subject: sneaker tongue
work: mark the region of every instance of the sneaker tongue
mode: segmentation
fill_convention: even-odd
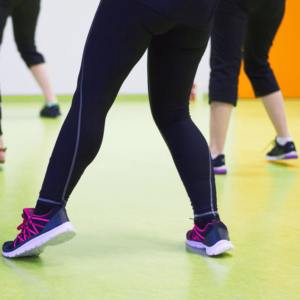
[[[24,208],[23,210],[24,218],[27,220],[30,218],[34,211],[34,208]]]

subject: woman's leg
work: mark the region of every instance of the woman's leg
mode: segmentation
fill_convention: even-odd
[[[211,101],[210,106],[210,147],[211,153],[213,158],[216,157],[224,152],[224,148],[230,119],[233,108],[233,105],[225,102]]]
[[[276,131],[278,137],[285,138],[291,137],[288,130],[285,110],[283,97],[281,92],[280,90],[278,91],[265,96],[262,96],[261,99],[267,112],[272,123]]]
[[[199,130],[191,120],[189,112],[189,97],[197,68],[207,45],[210,29],[200,31],[181,25],[161,36],[155,36],[150,44],[148,60],[149,80],[149,93],[152,113],[155,121],[170,151],[178,171],[192,204],[194,213],[194,228],[187,233],[186,244],[191,247],[200,248],[205,248],[208,255],[216,255],[234,248],[229,239],[227,227],[220,221],[217,209],[216,189],[211,157],[207,142]]]
[[[238,78],[240,71],[242,55],[242,49],[246,27],[247,19],[247,14],[244,8],[235,1],[229,0],[225,0],[220,2],[215,15],[212,29],[211,40],[211,60],[210,58],[211,71],[209,91],[210,106],[210,149],[213,157],[217,156],[223,153],[230,118],[233,107],[237,102]]]
[[[149,47],[148,58],[149,93],[152,113],[155,121],[171,153],[180,176],[189,196],[194,210],[195,216],[213,216],[217,215],[216,194],[214,176],[209,148],[205,139],[199,130],[191,120],[189,112],[189,97],[193,82],[199,63],[206,48],[209,36],[210,30],[198,30],[189,28],[182,25],[161,36],[154,37]]]
[[[0,93],[0,163],[4,163],[5,161],[5,156],[4,143],[2,135],[3,134],[2,129],[2,98]]]
[[[43,56],[39,53],[37,51],[35,43],[35,35],[38,17],[40,10],[40,0],[23,0],[18,6],[13,9],[12,16],[15,39],[19,51],[23,59],[33,75],[45,95],[46,103],[46,107],[42,110],[41,115],[45,117],[56,117],[60,115],[59,109],[57,105],[58,101],[54,92],[50,75]]]
[[[4,29],[6,24],[7,19],[11,11],[11,8],[9,3],[7,2],[5,3],[0,3],[0,44],[2,44],[3,34]],[[4,143],[2,135],[3,135],[2,126],[2,101],[1,92],[0,94],[0,149],[5,149],[4,148]],[[5,153],[3,150],[1,151],[0,152],[0,163],[4,163],[5,161]]]
[[[287,126],[283,97],[273,72],[268,62],[269,56],[269,52],[278,29],[283,19],[285,8],[285,0],[273,0],[271,1],[265,1],[264,5],[258,7],[253,11],[249,13],[249,19],[246,33],[244,59],[245,61],[245,71],[251,82],[256,96],[261,98],[267,112],[279,137],[290,137]]]
[[[39,212],[42,207],[48,204],[57,205],[66,202],[87,166],[92,162],[98,152],[102,142],[106,115],[113,103],[122,84],[134,66],[140,59],[148,47],[152,38],[152,34],[160,34],[169,30],[176,23],[169,19],[134,0],[102,0],[100,4],[92,25],[85,48],[77,87],[71,108],[61,130],[52,155],[50,161],[41,191],[37,207]]]
[[[52,84],[51,77],[47,66],[44,62],[40,64],[30,66],[30,70],[33,75],[41,88],[42,89],[46,99],[46,103],[49,105],[58,103]]]

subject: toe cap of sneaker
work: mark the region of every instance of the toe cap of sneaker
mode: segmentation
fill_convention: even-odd
[[[12,251],[13,247],[13,245],[14,241],[7,241],[9,242],[5,242],[2,247],[2,251],[4,252],[8,252]]]

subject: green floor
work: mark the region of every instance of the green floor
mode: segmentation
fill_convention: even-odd
[[[2,257],[0,261],[0,299],[109,299],[156,299],[178,300],[193,299],[265,299],[300,299],[300,262],[299,258],[300,228],[299,215],[300,161],[272,164],[265,162],[262,150],[275,135],[259,101],[241,101],[233,116],[226,149],[229,174],[216,179],[219,199],[219,210],[222,218],[229,228],[232,241],[236,248],[227,254],[214,258],[207,257],[202,251],[195,252],[185,246],[185,232],[192,227],[192,210],[167,148],[153,123],[147,100],[126,98],[118,99],[108,116],[103,146],[95,161],[87,170],[68,203],[68,214],[77,232],[76,238],[65,244],[47,249],[40,257],[9,260]],[[0,170],[0,243],[15,238],[21,219],[22,208],[34,206],[42,183],[48,160],[63,120],[44,120],[37,117],[42,102],[4,98],[3,107],[3,123],[7,153],[7,162]],[[300,101],[286,101],[290,130],[300,148]],[[192,117],[204,134],[208,136],[209,107],[201,101],[191,106]],[[64,99],[61,105],[64,118],[71,103]]]

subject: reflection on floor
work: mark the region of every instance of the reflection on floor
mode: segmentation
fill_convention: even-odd
[[[207,257],[204,252],[185,247],[185,232],[192,227],[192,210],[167,148],[153,123],[147,100],[118,100],[108,116],[103,146],[97,158],[87,170],[72,196],[68,206],[68,214],[79,235],[70,242],[53,248],[47,248],[41,257],[11,260],[0,258],[0,299],[63,299],[180,299],[299,299],[300,262],[299,258],[300,228],[299,216],[300,206],[299,196],[300,188],[300,161],[269,163],[265,161],[262,149],[276,136],[260,101],[241,101],[233,115],[226,147],[226,157],[229,172],[227,176],[219,176],[216,180],[221,217],[229,227],[232,241],[236,248],[227,254],[214,258]],[[0,243],[15,238],[23,207],[34,206],[42,183],[47,163],[63,120],[45,120],[37,117],[41,102],[17,102],[4,100],[3,123],[7,153],[7,162],[0,170]],[[300,150],[300,101],[286,101],[290,131]],[[199,102],[191,106],[191,113],[195,122],[208,138],[209,106],[205,103]],[[65,117],[71,102],[63,102],[61,106]]]

